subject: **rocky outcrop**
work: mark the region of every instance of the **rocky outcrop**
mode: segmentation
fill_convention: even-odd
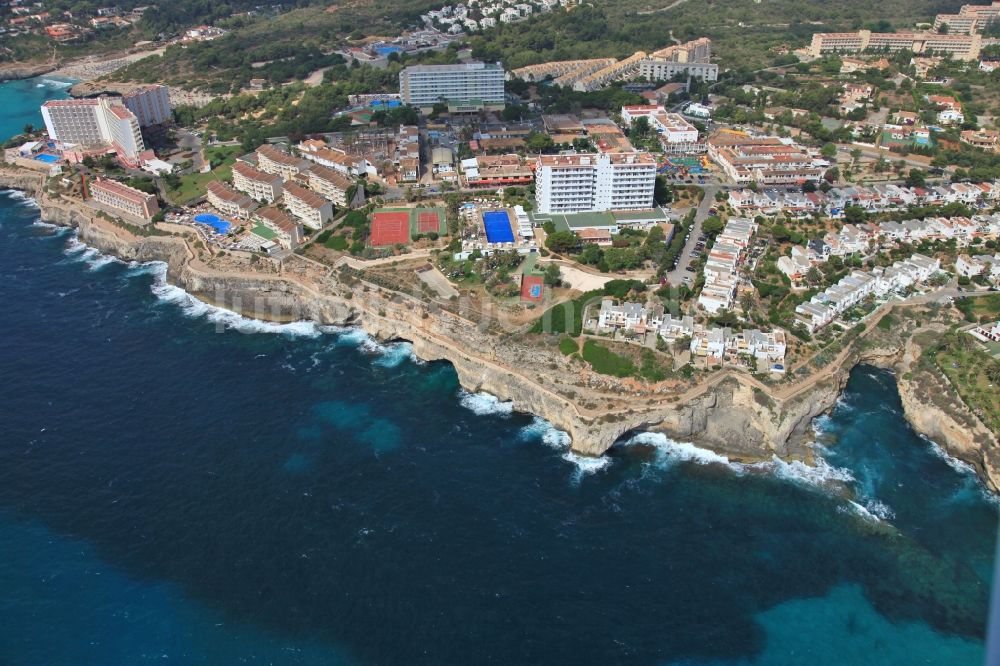
[[[0,64],[0,82],[10,80],[17,80],[31,78],[49,73],[56,69],[58,63],[51,61],[50,62],[30,63],[8,63]]]
[[[916,362],[922,350],[914,337],[906,343],[896,364],[898,389],[906,418],[915,430],[937,443],[950,455],[971,465],[993,492],[1000,492],[1000,444],[997,437],[961,400],[954,389],[940,373],[918,369]]]

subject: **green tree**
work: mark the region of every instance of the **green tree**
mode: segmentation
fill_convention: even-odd
[[[911,168],[906,179],[906,185],[909,187],[924,187],[926,183],[926,172],[916,168]]]
[[[553,252],[562,254],[570,252],[576,249],[580,244],[580,239],[576,234],[570,231],[558,231],[546,237],[546,245],[549,250]]]

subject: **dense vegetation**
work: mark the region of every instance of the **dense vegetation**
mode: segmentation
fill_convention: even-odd
[[[769,0],[759,3],[742,0],[722,0],[710,3],[692,2],[673,3],[668,0],[614,0],[581,5],[568,13],[556,11],[525,23],[501,26],[471,40],[476,55],[487,60],[501,60],[510,68],[551,60],[631,55],[637,49],[649,51],[668,46],[671,36],[682,41],[708,35],[714,40],[719,58],[725,66],[750,66],[770,61],[774,56],[772,48],[783,45],[795,47],[804,45],[814,32],[868,27],[883,30],[911,28],[915,21],[931,19],[939,11],[956,11],[960,3],[929,0],[888,0],[879,4],[850,0],[835,3],[816,0]],[[670,10],[655,11],[675,4]]]

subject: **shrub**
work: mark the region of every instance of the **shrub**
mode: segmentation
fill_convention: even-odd
[[[559,342],[559,349],[562,354],[569,356],[579,351],[579,345],[575,339],[568,337],[564,337]]]

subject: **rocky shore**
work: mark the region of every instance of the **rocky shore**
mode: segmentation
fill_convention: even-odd
[[[10,168],[0,170],[0,188],[22,189],[36,196],[44,221],[77,228],[80,241],[125,260],[166,262],[168,280],[203,300],[253,316],[277,320],[308,319],[324,325],[359,326],[379,340],[410,340],[416,355],[426,361],[445,360],[453,365],[463,388],[473,392],[484,391],[512,404],[517,410],[538,415],[570,435],[574,452],[594,456],[604,454],[622,435],[632,431],[657,431],[677,440],[688,441],[739,460],[809,459],[813,418],[832,409],[855,363],[872,361],[892,368],[904,357],[902,348],[847,355],[843,362],[791,396],[783,398],[743,373],[725,370],[685,393],[614,408],[585,407],[587,396],[572,394],[551,379],[560,373],[580,372],[564,358],[484,330],[475,322],[411,296],[377,286],[362,279],[343,279],[332,270],[323,279],[309,283],[285,272],[217,270],[201,261],[181,228],[169,235],[138,236],[98,216],[80,203],[49,198],[41,189],[42,179],[37,174]],[[1000,465],[991,461],[998,448],[977,437],[961,441],[955,428],[941,428],[948,414],[923,419],[928,412],[908,394],[906,382],[900,384],[907,416],[919,431],[940,442],[950,453],[974,466],[994,492],[1000,488]],[[531,371],[546,366],[547,372]]]
[[[26,79],[51,73],[57,68],[58,64],[55,60],[49,62],[29,63],[16,63],[18,62],[0,64],[0,82],[5,81]]]

